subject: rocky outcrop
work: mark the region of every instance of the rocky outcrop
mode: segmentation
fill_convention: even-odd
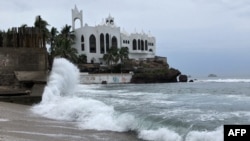
[[[182,73],[178,70],[173,68],[169,68],[169,64],[167,62],[167,58],[157,56],[159,57],[152,58],[145,60],[138,61],[134,60],[132,62],[131,61],[129,66],[133,66],[133,68],[137,68],[134,71],[134,75],[132,76],[131,83],[163,83],[178,82],[177,79],[177,77]]]
[[[188,80],[188,79],[187,75],[180,75],[179,78],[179,82],[187,82]]]
[[[153,72],[142,72],[138,73],[138,72],[133,75],[131,81],[131,83],[166,83],[177,82],[177,76],[180,75],[180,71],[176,69],[170,68],[172,69],[164,70],[159,70],[152,73]]]

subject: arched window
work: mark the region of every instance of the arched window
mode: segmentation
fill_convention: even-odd
[[[83,27],[82,26],[82,20],[79,18],[75,18],[74,21],[74,26],[73,24],[75,30],[76,29]]]
[[[100,34],[100,53],[103,54],[105,53],[105,49],[104,40],[104,34]]]
[[[145,41],[145,49],[147,52],[148,48],[148,43],[146,39]]]
[[[81,42],[84,42],[84,36],[82,34],[81,38]]]
[[[141,40],[139,38],[138,43],[138,50],[141,50]]]
[[[117,48],[118,46],[117,39],[114,35],[112,38],[112,47]]]
[[[90,53],[96,53],[96,37],[92,34],[89,39],[89,43],[90,45],[89,44],[90,48]]]
[[[106,34],[106,52],[108,52],[110,47],[109,40],[109,34]]]
[[[137,50],[137,42],[135,38],[133,41],[133,50]]]
[[[144,42],[145,41],[141,40],[141,50],[144,51]]]
[[[84,51],[85,49],[84,40],[84,36],[82,34],[81,39],[81,50]]]

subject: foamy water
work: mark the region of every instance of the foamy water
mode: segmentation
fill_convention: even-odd
[[[210,79],[202,80],[198,80],[198,82],[213,82],[228,83],[237,83],[241,82],[246,83],[250,83],[250,79],[223,79],[219,78],[217,79]]]
[[[0,118],[0,122],[5,122],[9,121],[9,119]]]
[[[246,91],[249,87],[246,84],[249,80],[244,80],[241,91],[231,87],[231,80],[224,80],[223,82],[228,81],[229,85],[225,87],[214,85],[214,81],[209,80],[190,84],[159,84],[137,85],[130,84],[126,85],[79,85],[79,72],[76,66],[64,59],[55,59],[52,71],[49,78],[48,83],[43,94],[42,102],[32,108],[32,111],[46,117],[59,120],[74,121],[79,128],[84,129],[104,130],[121,132],[132,131],[138,133],[138,138],[146,140],[163,141],[199,141],[203,140],[210,141],[223,141],[223,124],[230,123],[245,123],[249,122],[249,118],[250,112],[248,108],[244,108],[241,103],[246,104],[250,97]],[[242,80],[234,80],[233,83],[242,83]],[[233,96],[239,97],[236,100]],[[232,106],[237,103],[239,106]],[[215,82],[221,82],[220,79]],[[241,100],[240,97],[245,97]],[[249,104],[244,106],[250,106]]]

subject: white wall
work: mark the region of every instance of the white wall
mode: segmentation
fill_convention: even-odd
[[[105,81],[109,84],[113,84],[117,83],[115,84],[124,83],[130,83],[131,79],[133,74],[129,73],[123,74],[92,74],[80,73],[80,83],[83,84],[101,84],[103,80],[104,81]]]
[[[114,18],[109,15],[110,16],[106,18],[106,24],[105,22],[95,26],[88,26],[86,23],[83,27],[83,22],[82,11],[79,11],[76,6],[72,11],[72,19],[73,29],[75,32],[76,38],[74,46],[77,50],[79,55],[80,54],[85,54],[87,57],[87,62],[90,63],[94,60],[94,63],[102,63],[102,59],[104,54],[107,53],[106,48],[106,34],[109,34],[109,48],[111,47],[112,43],[111,39],[114,35],[116,37],[118,45],[116,46],[119,48],[124,47],[128,47],[129,49],[129,58],[138,60],[139,59],[154,58],[155,56],[156,47],[155,42],[156,44],[155,38],[149,34],[143,33],[145,32],[138,33],[134,33],[130,34],[123,32],[121,33],[120,27],[116,26],[114,23]],[[148,44],[148,50],[133,50],[133,41],[134,39],[138,41],[139,40],[143,40],[144,42],[152,43],[153,44]],[[89,38],[92,34],[95,36],[96,40],[96,53],[90,53],[89,44]],[[104,44],[105,50],[103,55],[100,51],[100,36],[103,32],[104,36]],[[80,20],[80,28],[76,29],[74,28],[75,26],[75,22],[76,18]],[[81,46],[82,42],[81,41],[81,37],[83,34],[84,38],[85,49],[86,50],[82,51]],[[123,43],[123,40],[129,41],[129,43]],[[138,49],[138,45],[137,43],[137,47]],[[151,50],[153,51],[148,51]]]
[[[117,40],[117,47],[119,48],[121,47],[120,32],[120,28],[118,27],[109,26],[105,25],[99,26],[94,27],[85,25],[84,27],[75,30],[75,32],[76,38],[74,46],[77,50],[79,55],[80,54],[84,54],[87,55],[87,61],[89,64],[94,57],[95,61],[94,63],[100,63],[100,58],[102,58],[104,54],[101,54],[100,49],[100,36],[103,32],[104,36],[104,39],[105,53],[107,52],[106,49],[106,34],[109,34],[109,48],[111,47],[112,43],[112,37],[114,37],[115,36]],[[96,53],[90,53],[89,46],[89,38],[92,34],[95,36],[96,40]],[[86,50],[82,51],[81,46],[81,37],[83,34],[84,38],[85,49]]]

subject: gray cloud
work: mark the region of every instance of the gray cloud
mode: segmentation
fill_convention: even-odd
[[[231,66],[227,65],[228,69],[233,67],[237,67],[242,64],[250,62],[250,55],[246,55],[246,52],[250,52],[249,46],[250,46],[249,38],[250,32],[250,0],[163,0],[159,1],[147,0],[127,0],[123,1],[111,0],[60,0],[60,2],[53,0],[12,0],[10,1],[0,1],[0,18],[1,20],[0,29],[6,29],[13,26],[19,26],[25,23],[31,26],[34,22],[35,16],[40,15],[52,26],[56,26],[59,30],[66,24],[71,24],[71,10],[76,4],[79,10],[83,10],[84,19],[84,23],[91,25],[99,24],[103,19],[110,14],[115,17],[115,21],[119,27],[126,29],[129,32],[134,32],[135,28],[138,33],[142,31],[147,32],[150,30],[157,40],[157,55],[168,56],[171,65],[178,67],[186,73],[196,73],[192,70],[199,70],[205,72],[203,64],[196,61],[201,60],[209,64],[215,63],[215,60],[208,57],[213,57],[217,58],[222,57],[216,66],[223,66],[223,63],[234,62]],[[237,52],[237,56],[234,56],[235,52]],[[250,66],[245,68],[250,70]],[[201,59],[202,55],[206,56]],[[224,55],[227,59],[223,59]],[[250,75],[248,71],[245,73]],[[235,57],[230,58],[231,55]]]

